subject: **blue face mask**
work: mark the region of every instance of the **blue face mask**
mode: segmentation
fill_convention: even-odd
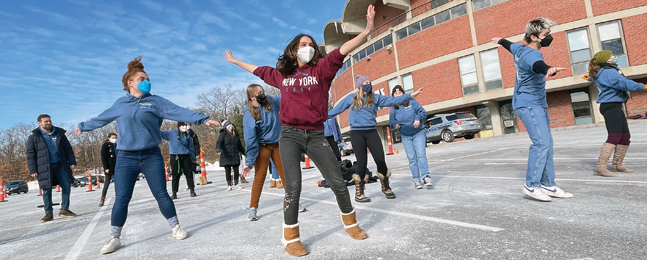
[[[368,83],[370,84],[364,85],[362,85],[363,90],[365,93],[369,93],[372,92],[372,84]]]
[[[137,85],[137,88],[141,93],[145,95],[150,93],[151,87],[151,85],[149,81],[147,80],[142,80],[144,81],[140,81]]]

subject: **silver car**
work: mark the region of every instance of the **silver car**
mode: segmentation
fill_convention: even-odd
[[[340,151],[340,153],[344,156],[346,156],[352,153],[353,153],[353,149],[352,144],[350,140],[350,137],[344,137],[342,141],[338,144]]]
[[[443,114],[438,114],[427,120],[425,132],[427,142],[430,142],[434,144],[438,144],[442,140],[446,142],[451,142],[456,138],[464,137],[466,139],[473,139],[475,135],[481,131],[479,121],[475,116],[468,112],[455,112],[457,113]]]

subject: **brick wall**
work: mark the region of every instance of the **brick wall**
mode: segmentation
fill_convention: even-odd
[[[489,42],[494,37],[507,37],[519,34],[524,33],[526,25],[529,21],[535,18],[545,16],[555,21],[560,24],[586,18],[586,14],[585,5],[583,0],[545,0],[539,1],[517,0],[512,0],[478,10],[474,14],[474,18],[478,44],[483,44]]]
[[[354,88],[351,68],[349,68],[333,81],[331,88],[331,97],[334,105],[337,101],[337,100],[344,96],[345,94],[349,92]]]
[[[458,60],[450,60],[441,63],[417,70],[412,72],[412,77],[415,90],[424,87],[423,92],[415,99],[420,103],[424,105],[457,98],[462,97],[462,90],[458,65]]]
[[[639,114],[644,115],[647,111],[647,92],[641,91],[636,91],[631,93],[631,99],[626,103],[627,111],[628,115],[632,115]],[[634,79],[634,81],[642,83],[647,84],[647,78],[643,78],[639,79]]]
[[[365,58],[354,64],[354,69],[355,75],[364,75],[368,77],[373,80],[394,72],[396,71],[395,58],[393,49],[389,50],[385,47],[370,55],[370,60]]]
[[[394,8],[395,7],[386,6],[381,2],[383,1],[376,1],[373,4],[375,8],[375,11],[374,28],[377,28],[382,25],[385,24],[399,15],[404,14],[405,10]]]
[[[547,93],[547,97],[548,111],[551,122],[551,128],[568,126],[575,125],[574,116],[571,103],[570,94],[568,90],[563,91],[551,92]],[[526,128],[521,119],[522,118],[517,117],[517,123],[519,127],[519,131],[522,132],[526,131]]]
[[[644,44],[647,40],[647,34],[644,32],[647,27],[647,14],[643,14],[625,18],[621,21],[630,65],[634,66],[636,65],[647,64],[647,49]],[[643,0],[643,4],[647,4],[647,1]],[[632,2],[631,0],[626,2]]]
[[[596,16],[600,15],[633,8],[643,6],[647,4],[647,1],[643,0],[591,0],[592,7],[594,15]]]

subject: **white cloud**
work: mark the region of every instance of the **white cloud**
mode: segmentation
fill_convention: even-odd
[[[250,37],[255,41],[261,43],[259,42],[264,42],[268,41],[266,39],[254,36]]]
[[[272,17],[272,21],[276,23],[278,25],[282,27],[287,27],[288,25],[286,23],[275,17]]]
[[[151,10],[158,13],[163,11],[164,10],[164,6],[161,4],[148,0],[139,0],[140,4],[144,5],[145,6]]]

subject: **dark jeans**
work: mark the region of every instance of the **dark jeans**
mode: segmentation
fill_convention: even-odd
[[[62,191],[62,195],[61,210],[68,210],[70,202],[70,189],[71,185],[67,177],[67,173],[63,170],[61,162],[50,164],[50,181],[55,177],[58,181]],[[52,204],[52,187],[42,187],[44,207],[45,213],[48,214],[53,212]]]
[[[177,194],[180,180],[182,173],[181,175],[180,169],[184,173],[189,189],[194,189],[194,185],[195,186],[193,173],[194,169],[192,159],[189,154],[185,154],[179,155],[171,154],[170,157],[171,157],[172,179],[172,192]]]
[[[335,195],[339,207],[342,213],[349,213],[353,211],[351,200],[338,163],[328,143],[323,134],[324,129],[312,130],[306,130],[283,126],[281,132],[281,137],[279,143],[279,149],[282,163],[284,168],[285,180],[284,184],[286,193],[283,207],[284,213],[284,222],[288,225],[293,225],[298,223],[298,212],[302,181],[301,168],[301,153],[307,154],[317,167]]]
[[[106,197],[107,191],[111,182],[112,176],[111,174],[104,174],[104,182],[102,192],[102,197]],[[112,173],[114,173],[114,170],[112,170]]]
[[[337,161],[341,161],[341,154],[337,143],[334,138],[334,136],[327,136],[326,139],[328,142],[334,154],[337,159]]]
[[[227,185],[230,186],[232,185],[231,174],[232,169],[233,169],[234,175],[234,185],[238,185],[239,173],[239,166],[241,165],[228,165],[223,167],[225,168],[225,169]]]
[[[357,173],[363,180],[367,166],[367,148],[369,149],[374,160],[377,166],[377,172],[385,175],[388,169],[385,160],[385,156],[381,140],[376,129],[370,130],[351,130],[351,141],[357,161]]]
[[[111,226],[123,227],[127,218],[128,210],[128,205],[131,199],[137,178],[140,172],[144,174],[149,187],[158,204],[159,209],[165,218],[168,219],[176,216],[176,210],[173,202],[167,192],[164,165],[164,160],[158,147],[139,151],[127,151],[119,150],[116,165],[114,178],[116,199],[112,209],[111,222]]]
[[[624,112],[622,109],[623,103],[616,102],[612,103],[604,103],[600,104],[599,111],[603,116],[605,120],[605,125],[608,133],[608,137],[606,141],[608,143],[616,145],[620,144],[623,145],[629,145],[630,141],[630,134],[628,125],[626,117]]]

